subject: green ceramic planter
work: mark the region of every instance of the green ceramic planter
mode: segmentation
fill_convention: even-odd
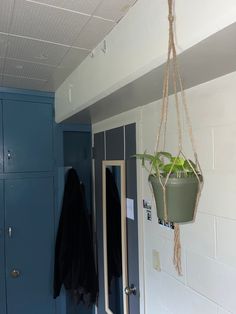
[[[173,177],[169,178],[166,187],[166,196],[168,215],[168,221],[171,222],[178,223],[189,222],[193,220],[194,216],[195,205],[197,200],[198,189],[199,183],[197,177],[193,176],[195,177],[177,178]],[[149,179],[151,183],[153,191],[156,204],[157,214],[158,218],[164,219],[164,206],[163,189],[159,181],[158,177],[151,175],[150,174]],[[164,183],[164,177],[162,182]]]

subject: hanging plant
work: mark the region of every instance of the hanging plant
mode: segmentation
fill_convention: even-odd
[[[149,178],[150,183],[151,183],[155,200],[158,218],[172,222],[178,223],[185,222],[189,222],[193,220],[194,216],[198,193],[199,183],[197,176],[198,174],[200,182],[203,179],[198,171],[195,163],[182,157],[174,157],[168,152],[159,152],[154,155],[148,154],[146,152],[143,154],[136,154],[136,158],[141,159],[143,167],[150,173]],[[164,198],[166,198],[167,220],[165,216],[165,211]],[[166,182],[166,190],[162,189]]]
[[[149,173],[149,181],[151,184],[155,200],[157,211],[157,216],[167,222],[175,222],[174,253],[174,264],[179,274],[181,274],[181,251],[179,223],[194,221],[193,220],[203,184],[203,178],[196,150],[191,123],[183,85],[177,61],[177,57],[174,36],[174,31],[173,0],[168,0],[169,14],[168,18],[169,22],[169,32],[168,51],[163,83],[163,92],[161,113],[159,126],[156,143],[153,155],[145,153],[136,155],[137,158],[142,160],[142,165],[146,168]],[[178,151],[176,156],[172,156],[169,152],[165,152],[165,148],[169,101],[169,84],[170,78],[172,81],[174,100],[174,105],[176,109],[177,130],[178,138]],[[185,121],[187,124],[188,135],[191,143],[194,156],[194,162],[185,156],[183,148],[183,133],[181,121]],[[180,104],[183,107],[184,119],[182,120],[180,114]]]

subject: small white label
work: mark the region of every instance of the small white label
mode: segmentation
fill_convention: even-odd
[[[132,199],[127,198],[126,200],[127,212],[127,218],[133,220],[134,220],[134,200]]]
[[[146,218],[148,221],[152,221],[152,205],[151,201],[147,200],[148,199],[143,199],[143,209],[147,210],[146,211]]]
[[[152,205],[151,201],[147,200],[148,199],[143,199],[143,208],[146,209],[151,210],[152,209]]]
[[[147,219],[148,221],[152,221],[152,211],[147,209],[146,211]]]

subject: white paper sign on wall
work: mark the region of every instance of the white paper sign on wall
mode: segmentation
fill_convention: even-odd
[[[127,216],[128,219],[134,220],[134,200],[129,198],[126,199]]]

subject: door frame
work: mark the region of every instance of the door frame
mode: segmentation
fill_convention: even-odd
[[[137,174],[137,198],[138,220],[138,243],[139,265],[139,288],[140,314],[146,314],[145,303],[145,278],[144,255],[144,219],[142,203],[142,179],[143,173],[141,168],[137,164],[136,168]],[[137,108],[120,114],[103,121],[98,122],[92,125],[92,145],[94,148],[94,135],[98,133],[103,132],[119,127],[135,123],[136,127],[136,147],[137,151],[140,151],[142,146],[142,130],[141,132],[142,114],[141,109]],[[93,158],[93,186],[95,186],[95,163]],[[95,188],[93,188],[93,198],[95,201]],[[96,207],[94,203],[94,214],[96,218]]]

